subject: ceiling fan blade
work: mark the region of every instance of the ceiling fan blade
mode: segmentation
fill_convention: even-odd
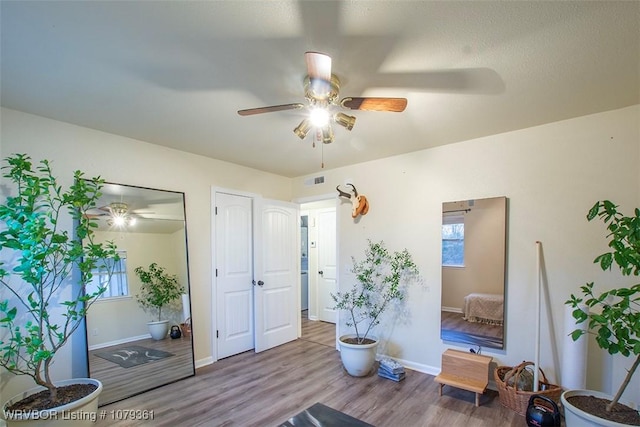
[[[406,108],[407,102],[407,98],[386,98],[364,97],[346,97],[340,101],[340,106],[354,110],[375,111],[402,112]]]
[[[89,209],[84,212],[85,217],[93,217],[106,216],[110,214],[110,209],[109,211],[108,207],[103,206],[101,207],[96,207]]]
[[[107,214],[93,214],[85,212],[83,215],[85,218],[90,219],[101,218],[99,217],[107,216]]]
[[[307,67],[307,74],[310,79],[319,79],[327,82],[331,81],[332,63],[331,57],[325,54],[317,52],[305,52],[305,59]]]
[[[295,109],[299,109],[304,107],[304,104],[298,103],[292,103],[290,104],[286,104],[255,108],[248,109],[238,110],[238,114],[242,116],[248,116],[258,114],[273,112]]]

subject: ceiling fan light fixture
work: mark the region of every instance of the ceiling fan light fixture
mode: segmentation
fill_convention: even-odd
[[[127,227],[134,226],[136,222],[136,218],[129,216],[129,208],[127,204],[122,202],[114,202],[109,205],[110,216],[107,221],[108,226],[122,229]]]
[[[309,118],[314,127],[323,128],[327,126],[330,120],[330,114],[328,110],[324,108],[314,108],[310,110]]]
[[[351,131],[355,123],[356,119],[356,117],[347,115],[347,114],[340,112],[339,112],[334,115],[334,121],[348,130]]]
[[[308,133],[312,126],[310,119],[304,119],[293,131],[300,139],[304,139]]]
[[[134,226],[136,223],[136,219],[132,217],[126,216],[113,216],[107,220],[107,226],[121,229]]]
[[[116,216],[112,218],[109,225],[112,226],[121,227],[125,226],[125,224],[126,222],[124,217],[120,216]]]
[[[110,204],[109,208],[112,213],[113,216],[125,216],[128,211],[128,205],[125,203],[114,202]]]
[[[334,135],[332,129],[330,125],[328,125],[321,129],[321,135],[322,139],[321,139],[324,144],[328,144],[333,142]]]

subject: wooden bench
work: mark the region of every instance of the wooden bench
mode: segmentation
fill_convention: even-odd
[[[442,388],[447,385],[462,389],[476,393],[475,400],[475,406],[479,406],[480,395],[484,393],[488,385],[489,367],[492,357],[480,355],[473,353],[449,349],[442,354],[442,368],[440,374],[434,378],[440,385],[439,395],[442,396]]]

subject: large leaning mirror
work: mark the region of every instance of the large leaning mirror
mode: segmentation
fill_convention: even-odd
[[[98,404],[105,405],[195,374],[190,324],[189,284],[184,193],[107,183],[102,190],[102,195],[97,207],[86,213],[95,217],[98,227],[95,234],[96,242],[114,241],[121,258],[116,264],[110,281],[106,281],[104,271],[94,271],[94,285],[106,284],[107,290],[92,306],[88,313],[86,326],[88,350],[89,376],[101,380],[104,388]],[[162,306],[160,313],[154,306],[142,308],[136,295],[141,295],[142,278],[135,271],[139,267],[150,273],[152,263],[155,269],[161,269],[167,277],[173,277],[181,289],[171,301]],[[156,335],[153,328],[164,325],[169,329]]]
[[[500,349],[504,348],[504,317],[506,230],[507,197],[492,198],[447,202],[443,203],[442,216],[442,266],[441,339],[445,341]]]

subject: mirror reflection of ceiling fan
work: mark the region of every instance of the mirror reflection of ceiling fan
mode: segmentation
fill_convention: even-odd
[[[328,55],[317,52],[305,52],[305,58],[307,69],[307,75],[304,80],[304,90],[307,103],[294,103],[239,110],[237,114],[244,116],[288,110],[307,108],[309,114],[293,131],[300,139],[304,139],[311,129],[315,130],[314,141],[320,141],[326,144],[333,142],[334,137],[331,123],[336,123],[348,130],[352,129],[357,118],[344,113],[340,109],[372,111],[401,112],[406,108],[407,98],[352,97],[346,97],[338,100],[340,82],[337,76],[331,73],[332,61]]]
[[[107,217],[106,221],[109,227],[121,227],[134,226],[139,219],[143,219],[145,214],[150,214],[154,213],[142,210],[131,210],[128,204],[123,202],[113,202],[108,205],[93,209],[92,212],[88,210],[85,214],[86,216],[92,218]]]

